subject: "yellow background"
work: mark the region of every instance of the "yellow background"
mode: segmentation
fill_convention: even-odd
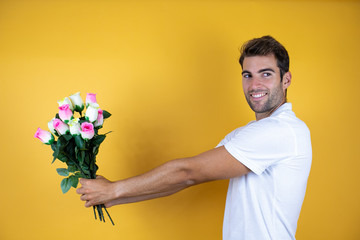
[[[360,239],[360,212],[359,171],[360,167],[359,112],[360,1],[128,1],[62,0],[38,1],[0,0],[0,38],[1,156],[0,239],[162,239],[221,239],[222,219],[228,181],[203,184],[166,198],[110,208],[110,213],[116,223],[116,227],[93,220],[92,209],[86,209],[73,188],[66,194],[61,194],[60,185],[61,178],[54,169],[65,166],[58,162],[50,165],[52,151],[33,137],[38,126],[47,130],[47,123],[57,111],[57,100],[79,91],[84,99],[87,92],[95,92],[100,106],[114,115],[105,122],[104,132],[113,130],[101,147],[98,157],[99,173],[113,180],[139,174],[171,159],[194,155],[214,147],[229,132],[255,118],[248,107],[241,88],[241,69],[237,61],[242,43],[254,37],[270,34],[284,44],[289,51],[293,81],[288,92],[288,98],[298,116],[307,123],[312,133],[313,163],[306,195],[298,225],[297,240]]]

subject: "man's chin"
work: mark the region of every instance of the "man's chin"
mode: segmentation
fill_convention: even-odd
[[[252,103],[251,102],[250,107],[255,113],[262,113],[267,111],[264,111],[264,106],[261,104],[256,104]]]

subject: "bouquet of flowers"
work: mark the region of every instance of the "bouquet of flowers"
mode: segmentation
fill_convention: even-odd
[[[53,153],[53,159],[52,163],[57,159],[67,164],[67,168],[60,168],[56,169],[59,175],[65,176],[60,185],[63,193],[66,193],[72,187],[76,188],[80,178],[95,179],[98,168],[96,164],[96,156],[98,153],[100,145],[104,140],[106,136],[109,132],[105,134],[99,134],[98,132],[103,126],[104,119],[108,118],[112,115],[105,110],[101,110],[96,100],[96,94],[88,93],[85,100],[86,110],[83,116],[84,103],[80,96],[80,91],[70,96],[58,101],[59,107],[59,111],[52,120],[48,122],[48,127],[51,132],[38,128],[34,136],[39,139],[44,143],[51,146]],[[114,226],[114,224],[104,204],[93,207],[95,219],[98,212],[99,220],[105,222],[103,208]],[[79,117],[75,117],[75,112],[79,113]]]

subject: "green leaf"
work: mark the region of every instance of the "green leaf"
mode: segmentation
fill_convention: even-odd
[[[92,162],[91,166],[90,164],[90,169],[91,171],[96,173],[97,169],[98,171],[98,166],[94,163],[96,162]]]
[[[95,134],[98,134],[98,130],[102,128],[103,127],[101,124],[100,126],[94,127]]]
[[[69,158],[76,160],[74,159],[76,159],[75,152],[75,148],[76,146],[74,140],[71,141],[70,140],[67,146],[66,145],[65,151]]]
[[[82,171],[87,175],[91,174],[90,173],[89,167],[87,165],[83,165],[82,167]]]
[[[99,149],[99,145],[98,145],[94,147],[93,150],[93,154],[95,157],[98,153]]]
[[[72,135],[70,134],[67,134],[63,135],[63,136],[66,141],[69,141],[72,137]]]
[[[61,182],[61,189],[64,194],[69,191],[69,190],[71,187],[71,183],[69,182],[69,178],[64,178]]]
[[[99,145],[105,140],[106,136],[107,135],[99,135],[97,136],[92,139],[92,143],[95,145]]]
[[[95,136],[98,135],[98,131],[99,129],[100,128],[96,127],[94,129]]]
[[[72,172],[74,172],[78,171],[78,169],[76,165],[73,161],[70,161],[66,162],[66,163],[68,167],[67,170],[70,172],[68,173]]]
[[[53,151],[55,152],[51,155],[54,157],[52,163],[55,163],[53,162],[57,159],[58,155],[58,152],[59,154],[58,149],[57,151]]]
[[[68,165],[68,169],[67,169],[69,173],[72,172],[73,173],[77,171],[77,169],[76,165]]]
[[[69,174],[69,173],[68,169],[64,168],[57,168],[56,170],[59,175],[62,176],[68,176]]]
[[[84,178],[87,176],[85,176],[80,172],[76,172],[75,175],[75,177],[80,178]]]
[[[103,115],[104,119],[109,118],[111,115],[108,111],[104,110],[103,111]]]
[[[59,137],[57,143],[58,150],[61,151],[66,147],[69,142],[65,139],[64,135],[63,135]]]
[[[57,143],[55,140],[51,145],[52,150],[55,152],[57,149]]]
[[[85,156],[85,151],[79,150],[78,152],[77,150],[76,157],[77,155],[77,160],[80,166],[82,166],[84,162]]]
[[[62,152],[61,152],[57,155],[57,159],[58,159],[63,162],[67,162],[68,160],[68,159],[64,153]]]
[[[75,188],[77,187],[79,181],[78,177],[75,176],[75,175],[71,175],[73,176],[70,176],[68,181],[71,186]]]
[[[82,135],[77,135],[73,138],[75,139],[76,146],[81,150],[85,149],[85,143],[81,136]]]
[[[58,157],[59,151],[59,147],[57,143],[58,142],[53,142],[55,143],[51,144],[51,147],[54,152],[53,151],[53,156],[54,158],[52,162],[53,163],[56,159]]]
[[[84,168],[86,169],[83,169],[83,171],[86,175],[90,175],[90,170],[88,168]]]

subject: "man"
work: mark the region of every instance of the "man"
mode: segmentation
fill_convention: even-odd
[[[305,124],[295,116],[291,109],[291,103],[286,103],[286,94],[291,82],[291,74],[289,70],[289,58],[286,49],[278,42],[269,35],[251,40],[242,47],[240,61],[242,72],[242,82],[244,94],[249,105],[255,113],[256,120],[249,123],[245,126],[237,129],[226,136],[215,149],[210,150],[194,157],[172,160],[144,174],[115,182],[111,182],[101,176],[94,180],[80,179],[82,187],[77,190],[86,207],[103,203],[107,208],[115,205],[146,200],[169,195],[196,184],[221,179],[230,179],[226,203],[223,227],[223,240],[235,240],[295,239],[297,223],[305,193],[312,157],[310,134]]]

